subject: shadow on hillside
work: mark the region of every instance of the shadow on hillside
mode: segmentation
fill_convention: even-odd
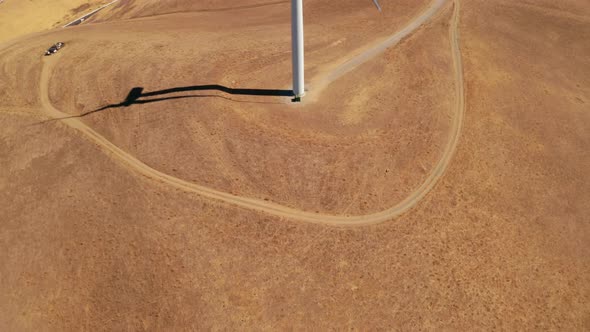
[[[231,88],[220,85],[215,84],[211,85],[199,85],[166,89],[150,92],[143,92],[144,87],[135,87],[130,90],[126,98],[121,102],[104,106],[95,110],[78,115],[44,121],[43,122],[73,118],[80,118],[95,113],[114,108],[127,107],[137,104],[144,104],[164,101],[169,100],[191,98],[219,98],[234,102],[243,103],[272,104],[283,104],[280,102],[276,102],[253,100],[241,100],[232,98],[218,94],[201,94],[191,95],[165,96],[173,93],[199,91],[219,91],[231,95],[254,96],[285,97],[293,97],[293,92],[290,90],[268,89],[251,89]]]
[[[193,95],[175,96],[145,99],[140,99],[166,95],[179,92],[202,91],[218,91],[233,95],[258,96],[292,97],[293,93],[289,90],[267,89],[241,89],[231,88],[216,84],[214,85],[202,85],[173,88],[144,93],[142,87],[136,87],[130,90],[125,100],[120,103],[104,106],[94,111],[100,111],[111,108],[126,107],[136,104],[143,104],[175,99],[192,98],[215,97],[221,98],[236,102],[255,103],[264,103],[268,104],[272,102],[237,100],[217,95]]]

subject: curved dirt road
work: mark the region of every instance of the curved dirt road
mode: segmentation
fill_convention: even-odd
[[[456,149],[463,123],[465,107],[464,96],[463,70],[458,35],[459,13],[460,9],[459,0],[455,0],[455,5],[450,32],[455,79],[455,104],[456,110],[451,129],[448,143],[442,157],[423,184],[404,200],[391,208],[373,214],[354,216],[342,216],[314,213],[303,211],[258,199],[237,196],[179,179],[154,169],[145,164],[109,141],[77,118],[67,118],[68,115],[58,110],[51,104],[48,89],[53,59],[46,60],[41,72],[40,93],[41,103],[46,114],[52,118],[58,119],[63,118],[61,122],[80,131],[113,156],[122,161],[130,168],[149,178],[171,186],[209,198],[221,201],[248,209],[256,210],[277,216],[306,222],[339,226],[359,226],[380,223],[394,218],[404,213],[413,207],[428,194],[442,176],[448,167]],[[429,15],[422,14],[418,19],[424,22],[436,12],[431,10],[432,6],[428,9]],[[390,42],[402,34],[398,32],[384,42]],[[415,25],[415,21],[409,24],[415,31],[420,25]],[[412,31],[405,29],[401,31],[407,35]],[[379,54],[372,49],[368,51],[373,55]],[[435,3],[442,3],[446,0],[436,0]],[[368,59],[364,55],[360,55],[364,60]]]

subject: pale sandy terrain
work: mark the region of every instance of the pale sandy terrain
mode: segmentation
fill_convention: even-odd
[[[4,0],[0,5],[0,44],[15,38],[31,33],[49,29],[57,26],[61,26],[108,1],[104,0],[53,0],[49,1],[45,0]]]
[[[94,18],[91,24],[24,37],[0,52],[0,116],[0,310],[0,330],[275,330],[279,329],[444,330],[590,330],[590,183],[585,180],[590,171],[590,7],[583,1],[522,1],[449,1],[423,26],[402,41],[319,90],[320,83],[342,64],[400,31],[427,9],[429,1],[382,1],[385,13],[377,15],[370,1],[310,1],[306,1],[309,99],[301,105],[290,105],[287,97],[231,94],[231,90],[194,87],[215,84],[235,89],[289,89],[289,3],[244,2],[232,10],[223,2],[125,1]],[[343,228],[320,223],[347,216],[363,217],[389,209],[412,196],[434,173],[437,181],[404,213],[375,225]],[[281,206],[300,214],[283,214],[207,194],[194,188],[206,188],[266,207]],[[53,39],[65,40],[68,46],[51,58],[42,58],[37,51]],[[134,87],[143,87],[143,95],[127,106],[123,102]],[[316,214],[319,225],[300,216]]]

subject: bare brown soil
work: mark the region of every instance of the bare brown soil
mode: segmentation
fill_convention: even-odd
[[[584,330],[590,328],[590,224],[590,183],[584,180],[589,172],[590,22],[585,2],[569,0],[562,4],[474,0],[461,2],[459,32],[464,69],[466,112],[457,152],[439,183],[421,203],[400,218],[375,226],[341,229],[280,218],[208,199],[142,176],[63,121],[48,120],[42,101],[41,73],[50,64],[49,99],[53,107],[76,117],[124,151],[160,172],[241,196],[260,198],[305,211],[357,215],[379,211],[402,200],[421,183],[440,158],[446,146],[455,109],[455,79],[450,35],[453,6],[449,3],[432,21],[406,40],[325,88],[315,102],[292,106],[281,97],[231,95],[220,91],[193,91],[153,96],[148,98],[186,97],[94,111],[102,106],[121,103],[134,86],[149,91],[214,83],[234,88],[287,89],[289,84],[288,4],[216,12],[222,3],[212,1],[200,7],[126,2],[98,17],[100,23],[26,37],[0,52],[0,136],[0,313],[0,330],[93,330],[306,329],[533,329]],[[331,14],[329,1],[310,1],[308,29],[308,78],[312,83],[343,61],[399,29],[425,8],[426,2],[383,3],[386,13],[376,19],[370,6],[346,0]],[[44,60],[34,51],[55,38],[66,40],[68,46],[54,58]]]

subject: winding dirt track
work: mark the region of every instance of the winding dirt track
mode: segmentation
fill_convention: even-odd
[[[46,114],[52,118],[59,119],[65,124],[82,132],[102,148],[124,163],[131,169],[155,181],[206,197],[238,206],[271,214],[277,216],[306,222],[336,226],[360,226],[380,223],[394,218],[404,213],[413,207],[431,191],[448,167],[458,144],[464,118],[465,109],[463,71],[459,42],[459,19],[460,5],[459,0],[455,0],[454,10],[450,33],[455,80],[455,104],[456,110],[451,129],[448,143],[441,158],[422,185],[415,190],[405,200],[390,208],[373,214],[353,216],[328,215],[303,211],[258,199],[234,195],[182,180],[161,172],[150,167],[112,143],[77,118],[67,118],[68,115],[56,109],[50,102],[48,87],[54,62],[53,58],[45,61],[41,74],[40,91],[41,103]],[[391,46],[418,28],[436,13],[433,7],[439,8],[447,0],[435,0],[424,13],[411,22],[408,26],[383,42],[347,62],[354,67],[380,53],[379,51]],[[345,63],[328,76],[328,80],[334,79],[351,70],[351,65]]]

